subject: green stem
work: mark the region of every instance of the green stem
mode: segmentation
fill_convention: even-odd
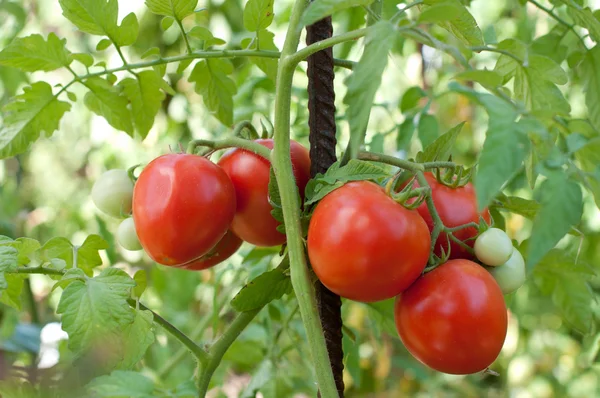
[[[241,133],[245,129],[249,131],[251,137],[248,139],[254,140],[259,138],[259,135],[255,128],[251,122],[247,120],[245,120],[240,122],[235,126],[233,130],[232,135],[237,137],[244,138]]]
[[[425,202],[434,224],[434,227],[431,233],[431,253],[433,253],[435,248],[436,243],[440,233],[444,230],[445,227],[443,223],[436,208],[431,193],[425,197]],[[420,187],[425,187],[430,188],[429,184],[425,177],[424,173],[422,171],[418,171],[415,175]]]
[[[358,159],[363,160],[374,161],[389,164],[415,173],[418,171],[424,171],[424,165],[406,160],[396,158],[392,156],[381,154],[363,151],[358,154]]]
[[[524,61],[518,57],[514,54],[508,51],[491,47],[487,46],[473,46],[468,48],[471,49],[469,50],[476,52],[480,52],[482,51],[498,53],[504,55],[505,55],[513,59],[522,65]]]
[[[198,139],[190,142],[187,149],[187,153],[194,153],[197,147],[207,147],[213,150],[225,149],[227,148],[236,147],[244,149],[254,153],[270,161],[271,154],[271,150],[266,147],[255,142],[238,137],[229,137],[221,140],[216,140]]]
[[[454,162],[446,161],[436,161],[432,162],[427,162],[422,164],[425,171],[434,169],[443,168],[453,168],[456,166]]]
[[[29,279],[25,279],[25,293],[30,307],[31,323],[38,325],[41,323],[40,320],[39,313],[36,300],[32,290],[31,284]]]
[[[395,13],[390,20],[393,23],[408,10],[413,7],[423,4],[425,2],[420,0],[421,1],[416,1],[412,3],[407,5],[402,9]]]
[[[23,274],[34,274],[55,275],[62,275],[65,273],[62,271],[49,268],[45,268],[40,266],[41,267],[20,267],[15,270],[14,273]]]
[[[257,309],[240,313],[236,319],[232,322],[226,330],[210,349],[210,355],[206,363],[201,363],[198,384],[199,394],[198,396],[202,398],[206,395],[212,376],[220,363],[224,354],[245,328],[254,318],[259,313],[262,308]]]
[[[185,31],[182,23],[179,19],[175,18],[175,20],[181,32],[181,34],[184,40],[188,55],[193,53],[193,51],[191,48],[187,35]]]
[[[576,35],[585,47],[584,40],[575,29],[575,26],[567,22],[554,13],[551,9],[547,8],[535,0],[526,0],[535,6],[539,9],[543,11],[559,23],[566,27]]]
[[[311,55],[316,53],[322,50],[344,42],[357,39],[365,36],[369,30],[369,28],[365,28],[361,29],[355,30],[332,37],[331,38],[316,42],[302,49],[289,56],[289,63],[297,64],[306,59]]]

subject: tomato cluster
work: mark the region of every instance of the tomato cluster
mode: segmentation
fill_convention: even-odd
[[[526,273],[523,258],[504,231],[487,227],[491,221],[489,210],[478,212],[474,187],[469,183],[458,186],[438,180],[432,173],[424,173],[437,217],[430,213],[431,200],[414,203],[413,195],[403,196],[403,203],[398,203],[399,197],[371,181],[351,181],[328,193],[313,209],[307,236],[307,251],[312,268],[319,279],[328,289],[342,297],[361,302],[371,302],[395,298],[395,322],[401,340],[414,357],[433,369],[452,374],[467,374],[484,370],[496,359],[503,345],[507,329],[507,311],[503,295],[514,292],[525,282]],[[117,241],[127,250],[144,250],[156,263],[188,270],[204,270],[224,261],[236,252],[244,241],[259,246],[282,245],[287,237],[278,230],[278,221],[271,215],[272,205],[269,198],[270,161],[245,149],[236,148],[225,153],[216,164],[204,157],[190,154],[168,154],[156,158],[144,168],[135,182],[126,170],[111,170],[100,177],[92,189],[92,199],[100,210],[113,217],[125,217],[117,231]],[[308,150],[292,140],[290,150],[295,180],[301,197],[310,178],[310,160]],[[431,235],[435,226],[434,218],[444,227],[434,243]],[[405,192],[420,188],[414,181],[409,188],[405,182],[398,188]],[[260,145],[273,149],[273,140],[255,140]]]
[[[110,170],[99,178],[92,190],[93,201],[102,212],[115,217],[133,216],[124,220],[117,230],[117,241],[127,250],[143,250],[158,264],[191,270],[201,270],[209,268],[227,259],[239,249],[243,241],[259,246],[273,246],[285,243],[285,235],[277,230],[278,223],[271,214],[272,207],[269,201],[268,189],[270,173],[270,161],[244,149],[235,148],[225,153],[216,165],[203,156],[179,153],[163,155],[153,160],[143,169],[134,185],[132,179],[125,170]],[[310,160],[308,150],[297,142],[292,141],[290,151],[297,185],[302,196],[310,176]],[[260,139],[257,143],[272,150],[273,144],[272,139]]]

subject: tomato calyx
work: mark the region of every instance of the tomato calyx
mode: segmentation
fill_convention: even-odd
[[[450,188],[456,188],[463,187],[469,183],[471,179],[473,171],[473,168],[466,168],[462,165],[458,165],[453,168],[447,168],[443,173],[441,168],[436,168],[434,173],[436,178],[439,183],[446,186]]]
[[[143,165],[141,164],[137,164],[127,169],[127,173],[132,182],[135,184],[138,178],[138,177],[135,176],[135,170],[139,167]]]
[[[401,172],[394,175],[387,183],[385,189],[386,192],[393,200],[409,210],[415,210],[420,206],[431,193],[431,187],[415,187],[410,182],[414,175],[408,173],[408,179],[406,172]],[[396,188],[406,183],[406,185],[400,191],[396,192]]]

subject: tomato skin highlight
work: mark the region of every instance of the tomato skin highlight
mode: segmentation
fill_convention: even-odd
[[[424,174],[431,188],[433,202],[440,217],[445,226],[450,228],[474,222],[478,224],[481,215],[488,224],[492,221],[488,208],[484,209],[480,214],[477,210],[477,200],[474,186],[469,182],[464,187],[452,188],[448,187],[437,181],[435,176],[429,172]],[[469,227],[457,231],[453,233],[454,236],[465,243],[472,248],[474,245],[474,238],[478,233],[478,229],[473,227]],[[469,259],[473,259],[473,255],[467,250],[457,243],[450,239],[450,259],[456,259],[460,258]],[[434,252],[437,256],[441,256],[442,252],[442,247],[447,254],[448,248],[448,238],[446,233],[440,233],[435,246]],[[431,233],[435,225],[425,202],[416,209],[426,222]],[[414,186],[418,186],[417,181]]]
[[[221,240],[217,244],[217,245],[201,258],[190,263],[181,266],[182,269],[197,271],[204,270],[214,266],[222,262],[230,257],[239,249],[243,242],[240,238],[235,235],[230,229]]]
[[[184,154],[168,154],[156,158],[144,168],[135,185],[133,196],[133,218],[140,243],[151,258],[158,263],[169,266],[177,266],[196,259],[205,254],[217,244],[227,231],[235,212],[235,193],[233,185],[225,173],[219,166],[200,156]]]
[[[502,292],[495,280],[483,267],[469,260],[460,259],[448,261],[420,278],[397,298],[395,305],[395,321],[401,340],[410,353],[421,362],[435,370],[451,374],[470,374],[484,370],[493,363],[501,351],[507,332],[507,312]]]
[[[372,302],[386,299],[396,296],[416,280],[426,266],[429,257],[430,243],[430,235],[425,223],[416,211],[409,210],[392,200],[379,185],[367,181],[358,181],[348,183],[325,196],[315,208],[308,230],[308,253],[313,269],[321,281],[329,290],[343,297],[357,301]]]
[[[286,241],[285,235],[275,230],[279,224],[271,215],[272,206],[269,202],[268,193],[268,186],[270,174],[270,162],[258,155],[244,149],[236,148],[225,153],[221,158],[218,163],[231,179],[235,188],[237,208],[231,227],[232,231],[243,240],[257,246],[266,247],[280,245]],[[290,144],[290,150],[294,174],[301,198],[304,199],[304,189],[310,177],[310,159],[308,150],[300,144],[292,140]],[[273,149],[273,139],[260,139],[254,141],[270,149]]]

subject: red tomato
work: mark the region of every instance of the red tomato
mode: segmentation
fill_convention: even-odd
[[[477,213],[477,202],[475,190],[471,182],[462,187],[456,188],[451,188],[438,182],[432,173],[425,173],[425,176],[432,190],[432,198],[441,219],[445,226],[452,228],[472,222],[479,223],[479,217],[482,216],[488,224],[491,220],[490,214],[487,208],[481,213]],[[455,237],[473,247],[474,243],[474,238],[478,233],[478,229],[473,227],[469,227],[453,233]],[[467,250],[457,243],[451,240],[450,245],[451,252],[450,259],[464,258],[473,260],[473,256]],[[416,209],[428,225],[427,226],[431,232],[434,226],[432,218],[425,202]],[[437,239],[434,251],[436,255],[441,256],[441,249],[448,251],[447,237],[445,233],[441,233]],[[416,182],[414,186],[419,186]]]
[[[430,247],[430,236],[426,224],[416,211],[408,210],[391,199],[380,186],[368,181],[357,181],[348,183],[330,193],[318,203],[311,219],[308,232],[308,254],[314,271],[323,284],[333,292],[343,297],[357,301],[368,302],[383,300],[396,296],[413,283],[422,272],[428,262]]]
[[[268,198],[268,187],[270,172],[270,162],[263,158],[247,150],[237,148],[225,153],[218,163],[229,176],[235,188],[237,206],[236,213],[230,229],[243,240],[257,246],[273,246],[283,244],[286,239],[285,235],[276,230],[279,223],[271,216],[272,207]],[[308,150],[297,142],[291,141],[291,156],[294,174],[301,197],[304,198],[304,189],[310,177],[310,160]],[[260,139],[255,141],[269,149],[273,149],[273,139]]]
[[[204,270],[218,264],[232,256],[239,248],[242,244],[242,240],[229,230],[221,240],[217,244],[217,245],[206,254],[199,259],[180,267],[189,270]]]
[[[507,332],[507,312],[502,292],[495,280],[483,267],[469,260],[460,259],[449,261],[421,277],[398,297],[395,306],[395,321],[401,340],[410,353],[427,366],[439,371],[451,374],[468,374],[482,371],[492,364],[501,351]]]
[[[201,257],[217,244],[226,233],[235,213],[235,193],[233,185],[223,170],[205,158],[199,156],[184,154],[168,154],[155,159],[145,167],[135,185],[133,196],[133,218],[140,243],[151,258],[158,263],[169,266],[180,265]]]

